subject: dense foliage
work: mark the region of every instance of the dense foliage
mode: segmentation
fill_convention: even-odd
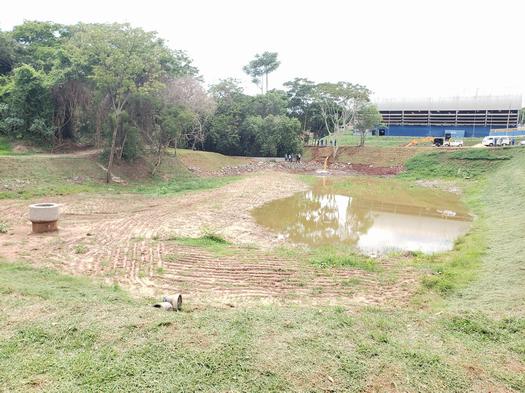
[[[195,149],[206,149],[228,154],[271,156],[300,152],[304,141],[310,136],[319,137],[350,127],[358,131],[360,123],[372,128],[376,120],[364,122],[360,118],[361,108],[369,108],[369,91],[364,87],[343,82],[318,84],[299,78],[285,84],[286,91],[268,89],[268,75],[278,67],[277,53],[267,52],[256,56],[245,69],[261,86],[266,83],[266,92],[255,96],[247,95],[234,79],[223,80],[206,91],[191,60],[183,51],[170,49],[156,34],[125,24],[90,24],[64,25],[48,22],[34,22],[28,21],[8,32],[0,32],[0,134],[12,139],[22,139],[56,147],[69,142],[88,144],[103,148],[108,161],[108,181],[113,161],[123,159],[132,159],[146,151],[154,152],[156,159],[152,167],[153,173],[161,162],[163,152],[167,146],[183,146]]]

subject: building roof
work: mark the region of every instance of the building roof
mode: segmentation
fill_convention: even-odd
[[[380,111],[413,110],[517,110],[521,108],[522,98],[520,95],[508,95],[504,96],[479,96],[465,97],[460,96],[445,98],[433,97],[414,99],[389,99],[377,100],[375,103]]]

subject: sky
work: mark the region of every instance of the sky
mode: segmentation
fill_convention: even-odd
[[[265,51],[278,52],[281,65],[269,78],[270,88],[280,88],[283,83],[296,77],[304,77],[317,82],[348,81],[365,85],[373,91],[375,98],[440,97],[463,95],[496,95],[519,94],[525,97],[525,0],[362,0],[279,0],[222,0],[150,1],[92,0],[86,1],[26,0],[3,3],[0,15],[0,30],[8,30],[26,20],[47,20],[67,24],[79,22],[128,22],[134,26],[156,31],[173,49],[184,49],[194,61],[207,85],[231,76],[241,81],[249,93],[256,93],[257,89],[243,72],[242,67],[258,53]]]

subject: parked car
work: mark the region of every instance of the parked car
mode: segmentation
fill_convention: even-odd
[[[523,146],[525,146],[525,140],[521,140],[523,141],[520,141],[520,145]]]
[[[497,145],[504,146],[510,146],[511,144],[511,138],[509,137],[500,137],[498,140]]]
[[[511,142],[511,138],[507,136],[487,136],[483,138],[482,144],[485,146],[510,146]]]
[[[448,142],[448,146],[453,147],[463,147],[464,143],[463,140],[453,140],[455,141],[450,141]]]
[[[487,136],[483,138],[482,143],[485,146],[492,146],[496,145],[496,142],[497,138],[493,136]]]

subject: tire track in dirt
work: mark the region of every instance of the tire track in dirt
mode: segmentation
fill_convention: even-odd
[[[177,291],[190,296],[196,301],[233,302],[263,298],[268,301],[282,301],[339,304],[400,304],[407,300],[416,289],[417,275],[410,269],[397,269],[397,280],[385,280],[378,274],[355,269],[322,270],[314,268],[297,259],[276,255],[271,249],[277,242],[276,236],[259,227],[250,215],[250,209],[272,199],[284,197],[306,189],[305,185],[290,174],[270,172],[254,175],[217,189],[169,197],[150,197],[138,195],[79,195],[58,198],[58,202],[64,204],[59,233],[42,236],[28,236],[26,209],[28,203],[17,201],[9,202],[0,209],[13,224],[15,235],[11,237],[10,254],[16,258],[25,257],[37,264],[48,264],[75,274],[99,276],[146,294]],[[168,239],[174,236],[198,237],[204,227],[217,230],[233,243],[239,245],[230,249],[228,256],[200,247],[191,247]],[[383,269],[396,269],[385,262]],[[242,244],[255,244],[256,248],[243,247]]]

